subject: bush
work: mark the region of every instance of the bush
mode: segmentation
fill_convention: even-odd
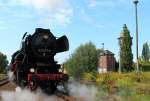
[[[150,62],[146,62],[142,61],[140,63],[141,70],[144,71],[150,71]]]

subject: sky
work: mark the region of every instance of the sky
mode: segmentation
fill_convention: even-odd
[[[135,39],[135,10],[133,0],[0,0],[0,52],[1,52],[7,55],[10,62],[11,56],[14,52],[20,48],[21,39],[24,33],[27,32],[31,34],[35,32],[35,28],[46,28],[50,29],[53,34],[58,37],[65,35],[67,36],[69,40],[70,48],[68,52],[61,53],[56,55],[55,59],[60,63],[64,62],[65,60],[69,58],[70,54],[74,52],[77,47],[90,41],[94,43],[97,48],[102,48],[102,43],[104,43],[106,49],[112,51],[118,60],[119,52],[118,37],[120,37],[120,34],[123,28],[123,24],[127,24],[127,26],[133,39],[133,43],[132,48],[135,59],[136,48]],[[143,43],[148,42],[150,45],[150,32],[149,28],[150,24],[150,15],[149,11],[150,7],[150,0],[140,0],[138,5],[139,37],[139,55],[141,55],[142,47]]]

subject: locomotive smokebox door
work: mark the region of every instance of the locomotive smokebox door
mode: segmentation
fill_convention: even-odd
[[[43,60],[47,60],[51,58],[56,54],[55,49],[56,39],[50,31],[49,29],[45,29],[37,28],[35,32],[32,37],[31,42],[31,46],[33,53],[35,56],[35,57]]]

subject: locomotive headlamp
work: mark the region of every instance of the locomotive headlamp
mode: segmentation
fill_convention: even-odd
[[[59,69],[59,72],[62,72],[62,69]]]
[[[35,69],[34,68],[30,68],[30,72],[33,73],[35,72]]]
[[[47,40],[48,39],[48,35],[44,35],[43,38]]]

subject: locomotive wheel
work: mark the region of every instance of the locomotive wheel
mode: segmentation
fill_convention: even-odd
[[[33,75],[32,78],[31,82],[30,80],[28,84],[31,91],[33,91],[37,89],[39,83],[38,78],[36,75]]]
[[[30,90],[32,91],[36,90],[37,86],[37,84],[35,82],[31,81],[29,83]]]
[[[51,82],[51,83],[45,86],[45,85],[42,86],[43,92],[45,92],[47,94],[54,94],[57,88],[56,89],[57,84],[53,82]]]

